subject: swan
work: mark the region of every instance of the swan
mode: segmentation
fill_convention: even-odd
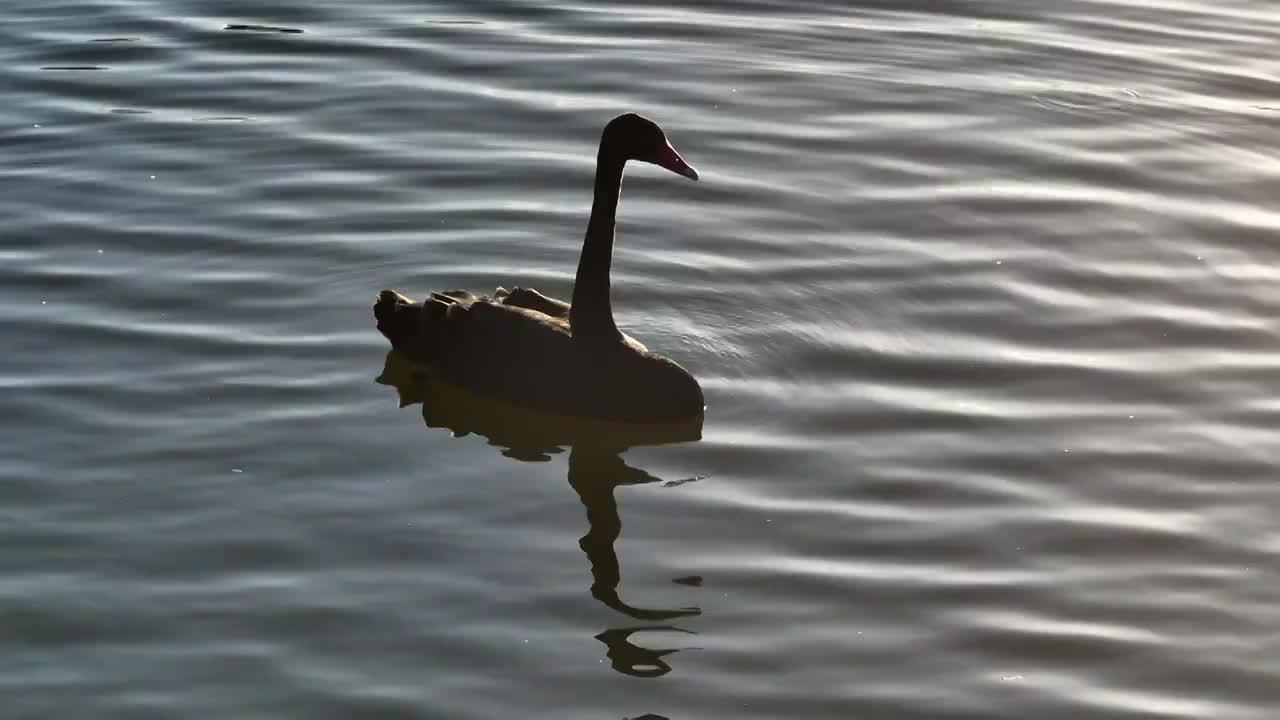
[[[447,380],[479,394],[557,414],[625,422],[668,422],[701,417],[704,409],[703,391],[691,374],[674,361],[657,354],[616,328],[610,301],[610,274],[616,214],[625,164],[630,160],[652,163],[695,181],[699,173],[680,156],[657,124],[632,112],[613,118],[604,128],[598,150],[593,199],[570,304],[526,288],[497,289],[493,296],[477,296],[465,291],[432,292],[419,303],[391,289],[381,291],[373,307],[378,329],[399,352],[434,369]]]

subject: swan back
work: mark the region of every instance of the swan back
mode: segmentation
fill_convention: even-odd
[[[397,350],[420,362],[432,365],[447,379],[473,391],[550,412],[628,422],[662,422],[700,417],[705,403],[701,390],[692,376],[675,362],[646,350],[642,345],[626,337],[620,342],[586,342],[574,338],[570,326],[563,319],[496,300],[463,293],[433,294],[419,304],[391,291],[384,291],[374,308],[379,328]]]

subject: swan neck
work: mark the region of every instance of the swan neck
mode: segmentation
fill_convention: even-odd
[[[570,309],[570,325],[574,337],[585,337],[593,339],[616,339],[620,336],[613,318],[610,299],[610,273],[616,215],[625,161],[616,158],[602,145],[597,162],[593,203],[576,277]]]

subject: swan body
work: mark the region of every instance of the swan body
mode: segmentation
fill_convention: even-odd
[[[493,296],[476,296],[463,290],[432,294],[419,303],[389,289],[381,292],[373,308],[378,327],[395,349],[441,373],[444,378],[469,390],[548,412],[626,422],[665,422],[700,417],[705,406],[702,391],[695,379],[677,363],[655,353],[617,329],[611,310],[609,277],[616,212],[624,164],[629,160],[648,161],[695,180],[698,174],[680,158],[656,123],[631,113],[614,119],[605,128],[598,153],[594,200],[570,305],[528,289],[497,289]]]

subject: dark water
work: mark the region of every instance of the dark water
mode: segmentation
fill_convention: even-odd
[[[1280,12],[1272,2],[1116,1],[602,4],[101,1],[7,3],[0,29],[0,319],[6,350],[0,354],[0,698],[4,717],[465,718],[1275,718],[1280,710],[1280,399],[1280,210]],[[599,127],[624,109],[653,116],[703,177],[696,185],[649,167],[628,174],[614,274],[614,301],[623,328],[700,377],[710,405],[701,441],[614,451],[603,444],[565,450],[449,431],[419,379],[391,371],[368,310],[375,291],[528,285],[567,298],[585,221]]]

